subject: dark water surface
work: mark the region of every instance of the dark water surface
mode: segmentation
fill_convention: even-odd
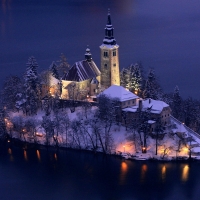
[[[1,144],[0,149],[0,200],[48,199],[93,199],[106,200],[137,199],[141,200],[146,199],[150,200],[157,199],[168,199],[177,200],[179,199],[198,200],[200,195],[200,177],[199,162],[185,163],[170,163],[147,161],[124,161],[116,157],[106,156],[89,152],[70,150],[40,149],[33,148],[25,150],[21,147],[9,146]]]
[[[0,85],[3,81],[3,78],[9,74],[23,74],[26,67],[25,65],[29,56],[34,55],[39,63],[40,71],[49,67],[52,61],[57,61],[61,53],[65,54],[71,66],[76,61],[82,60],[84,56],[86,45],[90,46],[94,61],[95,61],[98,67],[100,63],[100,52],[99,47],[102,43],[107,14],[107,8],[111,9],[112,22],[115,29],[115,35],[117,42],[120,46],[120,67],[126,67],[137,61],[141,61],[146,69],[154,67],[166,92],[173,91],[175,84],[179,86],[181,94],[185,97],[190,96],[200,98],[199,85],[200,85],[200,62],[200,0],[170,0],[166,1],[150,0],[66,0],[0,0]]]

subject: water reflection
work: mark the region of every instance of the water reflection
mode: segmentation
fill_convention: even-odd
[[[41,161],[41,159],[39,150],[36,151],[37,155],[38,161]]]
[[[143,164],[141,167],[141,175],[140,182],[144,182],[145,180],[146,173],[148,168],[146,164]]]
[[[125,183],[127,171],[128,171],[128,167],[127,163],[123,161],[121,164],[120,180],[120,184],[124,185],[123,184]]]
[[[54,154],[54,158],[57,162],[57,154],[56,153]]]
[[[161,178],[163,182],[165,181],[166,177],[166,166],[164,164],[162,167],[161,174]]]
[[[12,152],[11,148],[8,148],[8,152],[11,156]]]
[[[187,164],[183,167],[182,172],[181,180],[184,182],[186,182],[188,180],[189,174],[189,166]]]
[[[8,153],[10,156],[10,161],[14,161],[14,159],[12,153],[12,149],[10,148],[8,148]]]
[[[6,142],[5,147],[0,145],[1,150],[0,161],[0,173],[1,177],[0,182],[3,188],[2,190],[5,199],[13,199],[9,193],[10,184],[17,183],[12,185],[14,191],[16,191],[15,196],[20,196],[22,189],[28,199],[38,199],[38,194],[47,200],[50,192],[53,200],[57,198],[58,192],[52,193],[52,191],[59,191],[60,199],[141,199],[198,199],[194,194],[200,196],[200,192],[197,186],[200,185],[200,179],[199,162],[189,163],[191,164],[176,162],[168,163],[164,162],[142,161],[122,161],[121,159],[113,157],[105,157],[100,154],[94,154],[86,152],[79,152],[71,150],[63,150],[47,149],[31,148],[27,150],[12,145],[12,147]],[[39,185],[38,182],[45,183],[45,189]],[[30,177],[35,177],[31,182]],[[61,182],[64,187],[59,187]],[[10,161],[14,158],[14,162]],[[21,190],[17,190],[20,186]],[[70,194],[73,198],[69,198]],[[82,190],[81,186],[84,186]],[[42,161],[37,161],[42,159]]]
[[[24,158],[27,162],[28,160],[27,151],[25,149],[24,151]]]

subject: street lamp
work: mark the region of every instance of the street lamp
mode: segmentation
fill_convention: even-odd
[[[124,154],[125,152],[125,146],[123,146],[124,150]]]
[[[146,153],[146,147],[142,147],[142,153]]]

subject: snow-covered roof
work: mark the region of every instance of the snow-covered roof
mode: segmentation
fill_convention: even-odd
[[[49,76],[50,82],[50,86],[57,85],[59,82],[59,80],[54,77],[50,74]]]
[[[192,150],[193,153],[200,153],[200,147],[194,147]]]
[[[130,100],[139,98],[138,96],[127,90],[124,87],[116,85],[113,85],[111,86],[102,92],[101,94],[103,94],[111,98],[118,98],[121,102]]]
[[[82,61],[77,62],[70,68],[68,73],[61,79],[63,80],[74,81],[78,82],[90,79],[90,78],[94,78],[100,75],[101,73],[96,65],[92,59],[90,62],[86,60],[82,60]]]
[[[119,48],[119,45],[115,44],[116,45],[103,44],[99,47],[101,48],[105,48],[104,47],[108,49],[108,48],[111,49],[115,48]]]
[[[149,125],[150,124],[153,124],[157,121],[152,120],[148,120]]]
[[[181,125],[177,126],[176,131],[177,132],[183,133],[187,133],[187,131],[184,125],[183,124],[179,124]]]
[[[143,100],[142,105],[142,109],[145,110],[149,108],[151,108],[151,113],[160,114],[165,107],[169,107],[169,105],[164,102],[159,100],[147,99],[148,100]]]
[[[136,112],[138,108],[138,106],[131,106],[133,107],[129,107],[122,109],[122,111],[129,112]]]
[[[142,110],[144,111],[149,108],[151,108],[150,112],[156,114],[160,114],[162,112],[163,108],[168,107],[169,107],[169,105],[162,101],[150,99],[151,100],[147,99],[149,100],[142,100]],[[128,112],[136,112],[138,109],[139,105],[139,101],[136,101],[136,106],[130,107],[129,107],[122,109],[123,111]]]

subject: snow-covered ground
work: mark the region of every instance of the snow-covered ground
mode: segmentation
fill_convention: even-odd
[[[139,135],[136,131],[135,133],[128,130],[124,126],[120,124],[118,125],[114,124],[111,128],[110,133],[113,139],[113,143],[112,154],[120,154],[125,157],[133,158],[141,160],[149,158],[162,159],[169,160],[182,157],[183,158],[188,158],[189,154],[189,149],[190,147],[193,155],[197,156],[200,151],[200,137],[199,135],[171,116],[171,128],[167,129],[163,139],[158,140],[157,156],[156,154],[156,140],[149,136],[148,135],[146,140],[147,146],[147,153],[141,153],[141,147],[139,137]],[[16,113],[11,113],[7,121],[7,125],[12,124],[12,120],[16,117],[20,116],[25,119],[32,118],[38,121],[37,131],[35,139],[40,144],[45,144],[46,140],[46,135],[44,130],[41,125],[42,120],[42,116],[45,116],[44,111],[41,111],[36,114],[38,115],[28,117],[24,116],[22,112]],[[71,113],[69,108],[63,110],[62,113],[67,113],[69,117],[70,121],[77,119],[81,120],[85,117],[83,113],[83,109],[79,107],[75,112]],[[66,141],[66,134],[59,133],[57,138],[60,146],[65,147],[67,146]],[[190,138],[190,143],[187,145],[181,145],[179,149],[180,139],[177,134],[182,134],[187,142],[187,138]],[[34,142],[34,138],[27,134],[25,134],[25,139],[30,142]],[[16,132],[12,132],[12,137],[20,138],[20,134]],[[55,145],[55,142],[52,137],[49,141],[50,141],[50,145]],[[97,107],[92,107],[88,114],[90,115]],[[83,141],[81,141],[82,148],[85,148]],[[91,134],[91,129],[88,128],[89,133]],[[69,135],[71,130],[69,128]],[[23,136],[21,140],[24,140]],[[143,137],[143,133],[141,136]]]

